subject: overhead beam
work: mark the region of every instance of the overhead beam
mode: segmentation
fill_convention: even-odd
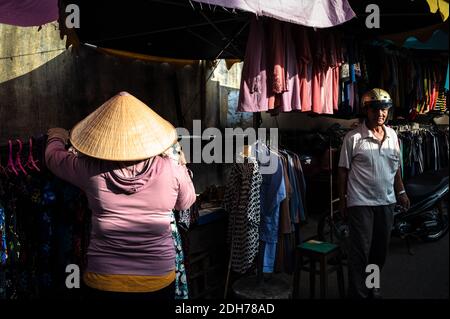
[[[217,55],[215,59],[218,59],[222,54],[228,47],[243,31],[249,25],[250,21],[247,21],[244,25],[228,42],[224,47]]]
[[[212,46],[213,46],[219,49],[223,49],[222,48],[221,46],[214,43],[207,39],[195,32],[189,29],[187,31],[196,37]],[[226,50],[222,50],[221,53],[225,52],[231,55],[232,57],[237,58],[239,57],[237,56],[231,52]]]
[[[132,38],[161,33],[177,31],[206,26],[211,24],[208,22],[199,23],[195,24],[180,26],[173,27],[150,31],[131,34],[119,36],[111,37],[104,39],[92,40],[84,40],[84,42],[95,43],[108,41],[112,41]],[[248,18],[244,17],[233,17],[235,18],[230,18],[214,21],[215,24],[219,24],[228,22],[237,21],[244,21]]]
[[[200,11],[200,13],[203,17],[219,34],[224,40],[228,39],[228,38],[216,25],[203,11]],[[235,51],[238,55],[241,55],[243,53],[232,43],[231,42],[231,46]]]

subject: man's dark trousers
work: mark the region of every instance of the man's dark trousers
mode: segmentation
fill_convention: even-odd
[[[349,222],[350,245],[348,253],[349,279],[349,298],[355,299],[366,298],[369,296],[369,290],[366,286],[366,279],[369,274],[365,272],[368,264],[375,264],[379,267],[380,271],[383,267],[386,259],[394,218],[393,216],[395,204],[382,206],[356,206],[348,208]]]

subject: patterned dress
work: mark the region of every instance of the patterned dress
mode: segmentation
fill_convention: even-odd
[[[262,179],[258,164],[255,160],[249,158],[247,163],[237,163],[233,165],[228,181],[224,201],[224,206],[229,215],[228,232],[228,240],[231,244],[231,266],[233,270],[238,273],[245,273],[254,264],[254,260],[258,253],[259,241],[260,209],[260,190]]]
[[[175,218],[173,211],[171,215],[171,220],[172,236],[174,240],[174,244],[176,251],[176,268],[175,291],[175,299],[188,299],[188,286],[185,266],[184,265],[184,256],[183,252],[181,238],[177,226]]]

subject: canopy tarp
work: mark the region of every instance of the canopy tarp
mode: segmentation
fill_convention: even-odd
[[[40,26],[57,20],[59,15],[58,8],[58,0],[0,0],[0,23],[26,27],[31,26]]]
[[[0,0],[0,22],[26,26],[44,24],[58,19],[58,3],[60,8],[60,25],[61,35],[68,35],[67,44],[89,43],[98,47],[153,56],[181,59],[243,59],[251,17],[256,14],[262,16],[271,16],[281,20],[317,27],[341,23],[337,28],[344,34],[356,34],[364,38],[370,38],[385,34],[396,33],[442,23],[440,15],[430,13],[427,1],[398,0],[394,1],[376,0],[144,0],[130,0],[124,2],[105,0]],[[65,7],[70,4],[77,4],[80,9],[80,29],[65,29]],[[381,19],[381,29],[369,29],[364,25],[367,16],[366,7],[373,2],[380,7]],[[352,19],[356,12],[358,19]]]
[[[275,16],[281,20],[292,20],[285,15],[289,14],[297,18],[296,23],[303,24],[297,19],[304,18],[303,25],[314,25],[312,17],[317,17],[323,21],[343,23],[336,26],[342,34],[355,34],[362,38],[373,38],[379,35],[397,33],[441,23],[440,15],[430,13],[427,1],[396,0],[392,1],[376,0],[291,0],[129,0],[125,3],[106,0],[59,0],[63,2],[79,4],[81,14],[81,28],[75,31],[81,43],[88,43],[100,47],[154,56],[182,59],[243,59],[247,42],[250,20],[256,14],[264,16]],[[367,15],[366,6],[371,3],[379,5],[381,17],[381,29],[368,29],[365,24]],[[358,18],[351,19],[355,12]],[[333,6],[332,11],[328,6]]]
[[[426,27],[399,33],[386,35],[378,37],[381,39],[389,41],[401,47],[402,46],[408,48],[420,49],[443,50],[448,50],[448,36],[449,26],[447,22]]]
[[[430,38],[426,42],[421,41],[415,37],[411,37],[407,38],[403,45],[403,47],[412,49],[431,50],[448,51],[449,46],[449,42],[448,33],[441,30],[436,30]]]
[[[259,16],[265,16],[292,23],[319,28],[326,28],[335,26],[344,23],[348,21],[356,16],[347,0],[305,0],[301,1],[295,0],[193,0],[193,1],[206,4],[241,10],[253,13]]]

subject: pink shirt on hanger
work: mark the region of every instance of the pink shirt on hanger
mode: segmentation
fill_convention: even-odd
[[[336,34],[335,35],[335,59],[334,63],[333,82],[333,104],[334,110],[338,110],[339,108],[340,101],[339,100],[339,93],[341,88],[340,77],[340,68],[344,62],[343,50],[342,43],[340,35]]]
[[[305,112],[311,111],[312,103],[312,96],[311,92],[312,82],[312,58],[308,33],[308,29],[302,26],[297,26],[294,32],[294,39],[297,46],[297,57],[299,68],[299,77],[300,81],[299,86],[300,86],[301,110]]]
[[[240,112],[260,112],[269,110],[268,109],[267,74],[266,61],[266,46],[263,19],[259,19],[255,17],[251,20],[250,31],[248,39],[242,74],[237,111]]]
[[[282,23],[275,20],[271,20],[268,24],[269,31],[268,32],[268,45],[267,50],[269,52],[267,66],[269,70],[268,79],[269,110],[281,106],[281,98],[280,94],[287,91],[288,89],[286,81],[286,63],[285,46],[286,48],[285,40],[282,29]]]
[[[315,40],[315,46],[314,61],[312,77],[312,109],[314,113],[321,114],[323,113],[325,102],[324,82],[325,78],[325,73],[327,64],[326,57],[324,53],[323,40],[323,36],[319,30],[313,33],[313,37]]]
[[[328,32],[323,34],[324,52],[326,64],[324,68],[324,75],[323,79],[322,88],[324,93],[324,97],[322,111],[323,114],[333,114],[333,84],[334,74],[333,69],[334,69],[333,65],[334,55],[334,39],[332,35]]]
[[[280,107],[282,112],[289,112],[293,110],[301,111],[300,84],[299,73],[298,69],[298,65],[295,48],[294,40],[292,36],[292,25],[288,23],[283,23],[283,34],[285,38],[284,42],[285,46],[285,50],[286,62],[285,66],[286,78],[287,90],[283,92],[281,96]]]

